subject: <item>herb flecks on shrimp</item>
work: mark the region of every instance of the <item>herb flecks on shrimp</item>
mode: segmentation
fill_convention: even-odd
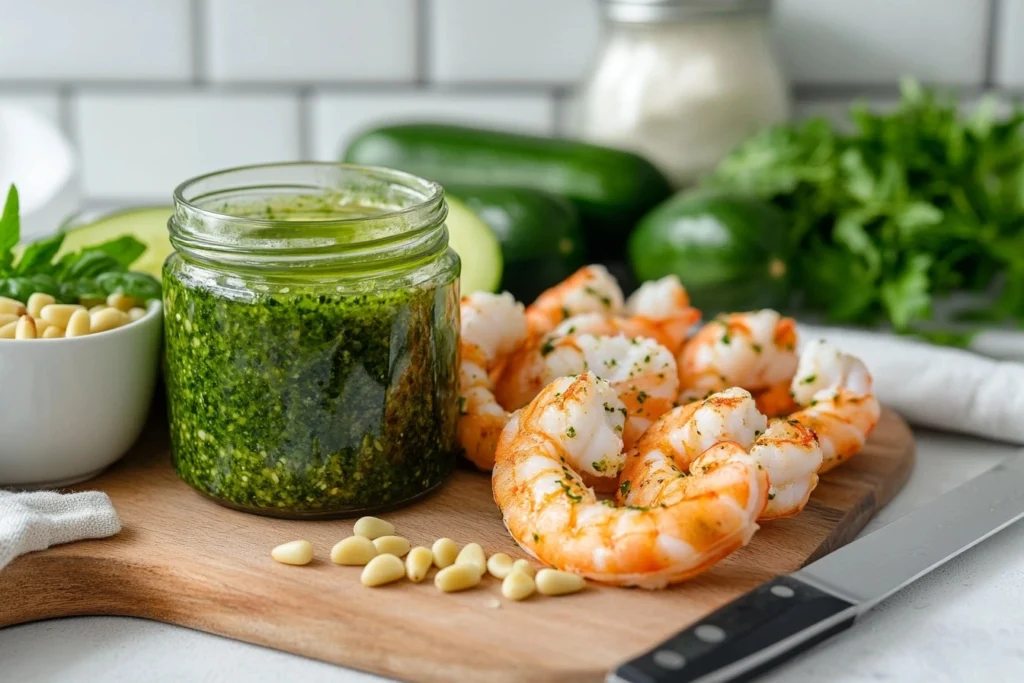
[[[621,431],[625,418],[617,408],[624,407],[609,383],[589,373],[555,380],[524,408],[513,415],[499,442],[492,479],[495,498],[512,537],[528,552],[549,565],[606,583],[657,588],[694,577],[749,541],[757,527],[756,520],[768,501],[768,476],[739,444],[722,442],[694,460],[701,473],[685,476],[673,461],[674,450],[636,448],[626,457],[622,452]],[[580,475],[584,473],[595,476],[619,471],[625,464],[619,488],[627,494],[640,483],[657,482],[658,489],[643,506],[599,501]],[[565,436],[570,425],[577,437]]]

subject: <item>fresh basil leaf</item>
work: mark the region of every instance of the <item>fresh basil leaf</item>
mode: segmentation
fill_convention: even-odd
[[[120,272],[125,270],[125,266],[113,257],[103,252],[90,250],[81,252],[77,259],[72,262],[64,272],[64,276],[70,279],[75,279],[95,277],[108,272]]]
[[[146,250],[146,245],[131,235],[122,236],[100,244],[85,248],[81,252],[83,256],[93,253],[103,253],[115,261],[124,269],[128,269]]]
[[[32,294],[38,292],[49,294],[63,302],[68,302],[60,296],[60,289],[56,280],[51,276],[44,274],[38,274],[29,276],[14,276],[6,278],[0,278],[0,295],[26,303]]]
[[[161,298],[161,283],[147,274],[136,272],[122,272],[120,273],[106,273],[96,278],[95,282],[107,294],[120,293],[142,301],[148,301]]]
[[[27,246],[13,272],[18,275],[23,275],[35,272],[48,272],[52,270],[51,262],[59,250],[65,237],[64,233],[60,233],[35,242]]]
[[[13,247],[18,244],[20,237],[19,195],[16,186],[12,184],[9,189],[2,214],[0,218],[0,274],[8,273],[13,263]]]

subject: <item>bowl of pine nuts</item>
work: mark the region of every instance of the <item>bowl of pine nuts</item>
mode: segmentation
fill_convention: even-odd
[[[26,304],[0,297],[0,486],[23,488],[56,488],[92,478],[125,454],[141,433],[147,419],[158,375],[163,321],[162,305],[157,299],[145,305],[111,296],[108,301],[90,307],[60,304],[34,294]]]

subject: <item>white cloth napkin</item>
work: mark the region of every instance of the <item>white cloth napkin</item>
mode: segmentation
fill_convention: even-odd
[[[18,555],[77,540],[108,537],[121,531],[121,523],[107,494],[97,491],[64,494],[48,491],[18,493],[0,490],[0,571]]]
[[[913,424],[1024,445],[1024,364],[987,358],[968,351],[938,346],[885,334],[806,325],[800,324],[799,331],[801,339],[822,338],[863,360],[872,374],[877,397],[884,404],[894,409]]]

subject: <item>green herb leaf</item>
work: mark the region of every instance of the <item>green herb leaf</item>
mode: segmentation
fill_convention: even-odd
[[[59,233],[53,236],[37,241],[27,246],[14,270],[15,274],[22,275],[34,272],[48,272],[52,270],[51,262],[60,249],[64,239],[64,233]]]
[[[11,184],[2,213],[0,217],[0,275],[9,272],[13,261],[12,248],[19,243],[20,232],[19,196],[15,185]]]
[[[148,301],[161,298],[161,283],[147,274],[136,272],[109,272],[95,278],[95,284],[107,295],[115,293],[120,293],[142,301]]]
[[[916,254],[909,259],[898,276],[881,284],[881,298],[896,331],[905,331],[917,319],[930,317],[931,297],[929,293],[929,284],[928,271],[933,259],[926,254]]]

